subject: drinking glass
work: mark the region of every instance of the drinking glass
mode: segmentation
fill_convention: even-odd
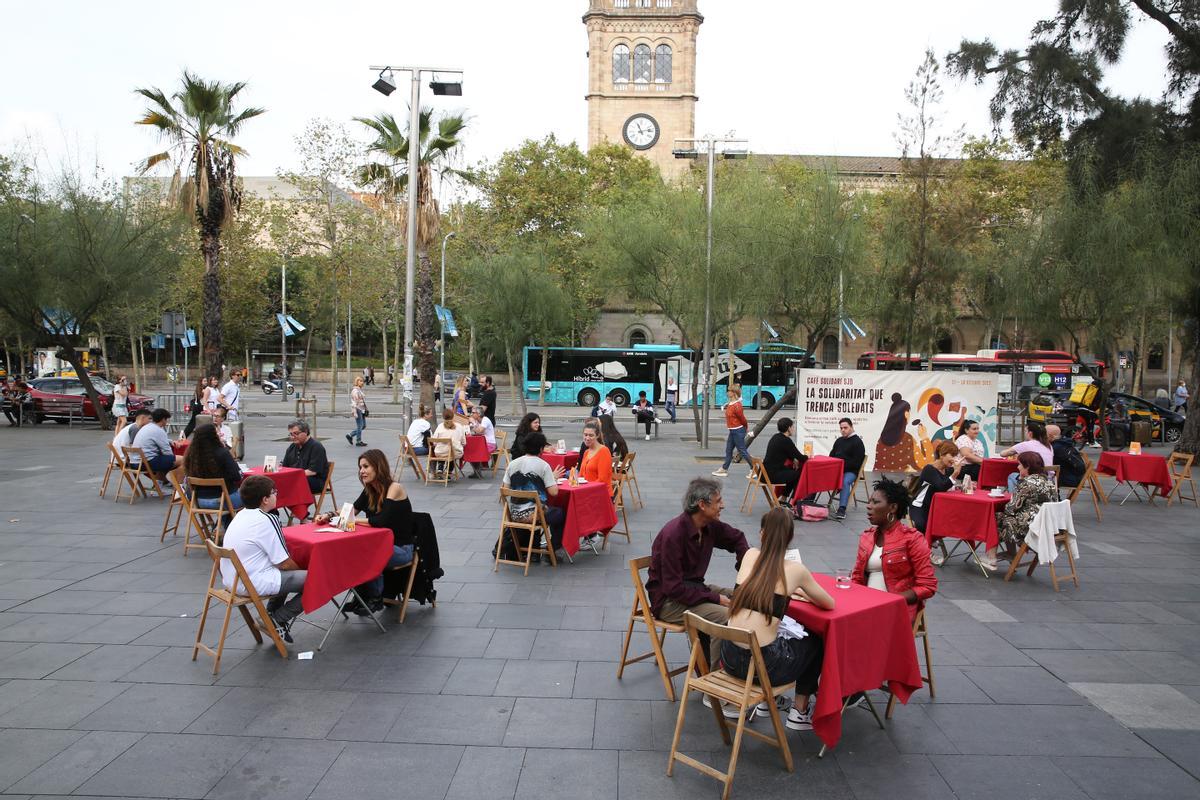
[[[836,572],[835,583],[838,589],[849,589],[851,584],[850,570],[846,569],[837,569]]]

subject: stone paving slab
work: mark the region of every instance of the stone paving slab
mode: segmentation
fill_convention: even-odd
[[[199,607],[211,564],[199,553],[183,558],[178,538],[159,542],[165,504],[156,499],[118,504],[95,496],[106,433],[55,426],[0,431],[6,452],[21,452],[26,471],[0,470],[0,797],[338,798],[367,796],[539,798],[716,797],[716,782],[680,764],[669,778],[665,764],[680,705],[668,702],[652,661],[631,665],[619,681],[615,672],[632,599],[626,560],[648,553],[652,537],[677,511],[686,480],[713,469],[679,425],[654,442],[633,441],[646,508],[628,511],[633,543],[615,538],[599,556],[581,551],[573,564],[493,571],[491,553],[497,530],[496,478],[428,488],[403,480],[416,508],[435,518],[446,576],[438,585],[438,607],[412,607],[403,626],[387,613],[384,634],[358,618],[338,627],[324,651],[302,662],[296,653],[314,650],[322,631],[298,624],[288,661],[234,627],[218,676],[207,657],[191,661]],[[840,745],[822,760],[812,732],[788,732],[796,770],[786,773],[775,750],[751,740],[744,745],[733,792],[743,797],[1095,798],[1200,796],[1200,511],[1130,504],[1107,507],[1101,524],[1085,508],[1078,516],[1081,586],[1055,594],[1044,571],[1006,583],[956,559],[938,571],[940,587],[928,610],[938,697],[919,691],[881,731],[865,711],[848,712]],[[865,510],[853,507],[845,523],[798,524],[795,544],[814,570],[851,565]],[[708,711],[692,699],[681,739],[682,750],[722,767],[728,757]],[[352,449],[333,436],[341,420],[321,420],[340,501],[357,495]],[[281,451],[281,418],[250,418],[247,462]],[[759,514],[739,514],[746,468],[736,465],[726,480],[726,520],[746,530],[753,544]],[[367,441],[393,446],[399,421],[373,418]],[[560,414],[547,422],[555,438],[575,439],[579,425]],[[712,580],[732,582],[733,558],[718,552],[709,573]],[[687,660],[686,641],[671,635],[664,648],[672,664]],[[334,611],[329,605],[312,616],[323,626]],[[638,631],[631,646],[643,653],[649,640]]]

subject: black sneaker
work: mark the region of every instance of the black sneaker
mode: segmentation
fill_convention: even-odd
[[[835,515],[835,519],[840,521],[845,519],[846,515],[846,510],[843,508],[839,508]]]
[[[362,441],[358,441],[355,446],[362,447],[368,447],[367,443],[366,443]]]
[[[352,445],[354,444],[354,440],[352,435],[348,434],[345,437],[348,443],[348,444]]]
[[[291,621],[283,622],[279,621],[273,614],[269,614],[270,618],[276,629],[276,632],[285,642],[290,644],[294,642],[293,638],[290,633]]]

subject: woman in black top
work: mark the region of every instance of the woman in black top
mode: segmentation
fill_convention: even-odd
[[[615,463],[622,461],[629,454],[629,449],[625,440],[619,432],[611,415],[599,416],[601,436],[601,443],[609,448]]]
[[[526,454],[522,446],[522,440],[525,435],[533,431],[540,431],[540,418],[538,414],[531,412],[525,415],[519,423],[513,437],[513,443],[510,448],[510,460],[514,460],[517,458]]]
[[[364,490],[354,502],[355,512],[365,513],[368,526],[391,529],[393,536],[393,553],[385,566],[385,570],[403,566],[413,561],[414,539],[412,525],[412,504],[403,486],[392,480],[387,456],[380,449],[371,449],[362,453],[358,460],[358,474]],[[382,594],[384,581],[381,575],[357,587],[372,612],[383,608]],[[343,606],[343,611],[364,615],[370,612],[355,600]],[[327,524],[331,515],[317,516],[317,524]]]
[[[947,440],[939,443],[936,448],[934,461],[924,467],[920,474],[917,488],[909,507],[909,515],[916,529],[924,534],[934,494],[950,490],[962,471],[963,461],[959,454],[959,448],[952,442]]]
[[[774,484],[784,484],[785,488],[784,498],[790,498],[794,492],[807,457],[799,451],[793,439],[794,431],[793,419],[783,417],[777,423],[778,432],[769,440],[763,460],[763,466],[769,481]],[[790,461],[791,465],[786,464]]]
[[[243,507],[238,491],[242,478],[238,464],[229,451],[221,442],[214,425],[206,424],[197,427],[182,463],[186,478],[223,478],[235,510]],[[219,507],[221,493],[219,487],[195,487],[194,491],[197,507],[215,509]]]

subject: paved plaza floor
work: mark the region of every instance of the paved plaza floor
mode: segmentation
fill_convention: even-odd
[[[299,661],[296,653],[315,650],[321,631],[298,623],[288,661],[238,628],[216,678],[209,657],[192,663],[190,651],[211,563],[201,552],[183,557],[178,539],[158,543],[166,503],[153,498],[130,505],[97,498],[107,433],[48,425],[0,434],[0,795],[195,798],[629,798],[719,798],[720,784],[682,765],[671,779],[664,773],[678,706],[667,701],[653,661],[630,666],[619,682],[615,671],[631,601],[627,558],[648,554],[653,534],[676,513],[688,478],[711,471],[679,424],[651,443],[632,439],[646,508],[630,512],[633,544],[615,538],[602,556],[580,553],[572,564],[491,571],[499,513],[496,479],[425,488],[405,479],[415,510],[430,512],[437,525],[445,577],[438,584],[438,608],[413,606],[401,627],[389,611],[384,635],[363,619],[338,627],[323,652]],[[1076,507],[1082,586],[1054,594],[1046,570],[1005,583],[957,560],[938,571],[939,591],[928,607],[938,698],[920,692],[880,731],[867,711],[848,711],[840,744],[822,760],[813,734],[789,732],[796,770],[787,774],[775,750],[749,739],[744,746],[732,792],[741,798],[1200,798],[1200,510],[1146,505],[1106,506],[1102,525],[1087,504]],[[866,510],[852,508],[846,522],[800,523],[796,543],[810,567],[822,571],[851,566]],[[321,420],[320,433],[336,466],[335,487],[340,503],[356,497],[355,451],[341,437],[344,420]],[[681,747],[706,759],[725,757],[711,714],[689,713]],[[282,417],[249,420],[247,463],[284,450]],[[725,519],[755,538],[761,501],[752,517],[738,513],[747,468],[735,466],[727,480]],[[373,419],[366,440],[394,454],[399,420]],[[732,556],[713,559],[710,578],[732,582]],[[577,441],[579,424],[554,423],[548,437]],[[684,660],[685,642],[668,639],[669,658]]]

